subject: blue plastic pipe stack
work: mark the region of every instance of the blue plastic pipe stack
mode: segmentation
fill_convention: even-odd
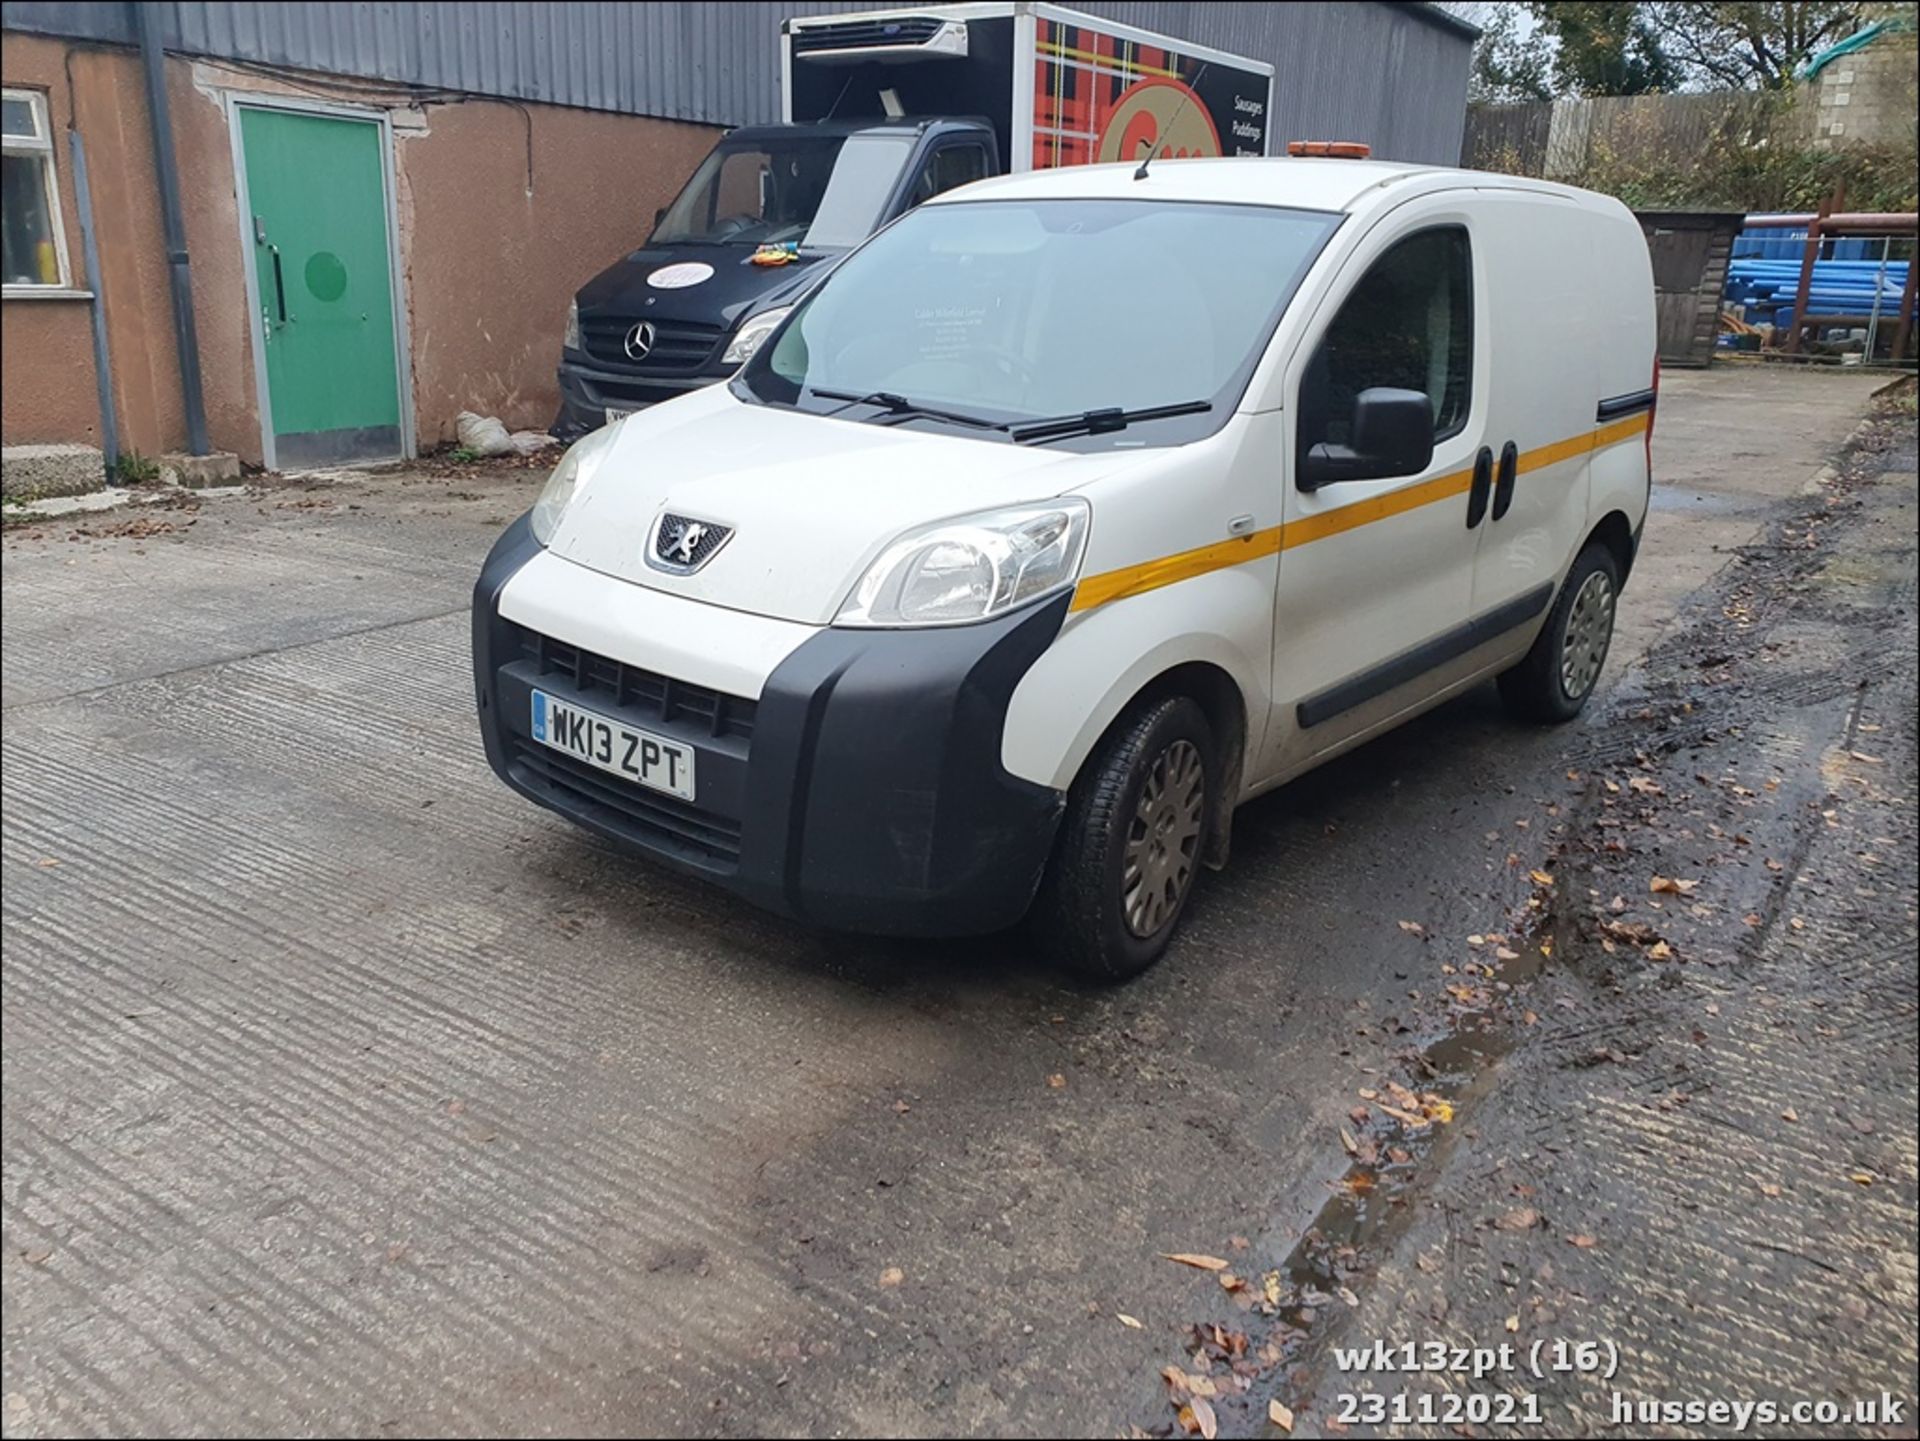
[[[1807,315],[1872,315],[1877,291],[1881,316],[1896,324],[1910,262],[1896,259],[1881,264],[1879,239],[1853,237],[1826,240],[1815,262],[1808,296]],[[1726,303],[1743,305],[1749,324],[1790,325],[1805,247],[1805,232],[1747,231],[1735,240],[1725,294]]]

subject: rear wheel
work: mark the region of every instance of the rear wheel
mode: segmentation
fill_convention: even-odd
[[[1090,980],[1119,981],[1144,971],[1166,951],[1200,868],[1213,789],[1218,783],[1212,731],[1199,705],[1183,695],[1146,703],[1115,727],[1083,769],[1070,794],[1060,842],[1037,901],[1034,919],[1041,937],[1063,965]]]
[[[1572,719],[1581,711],[1600,677],[1611,643],[1619,585],[1619,566],[1610,548],[1596,540],[1579,554],[1541,631],[1524,660],[1498,678],[1499,689],[1506,706],[1517,718],[1542,723],[1557,723]]]

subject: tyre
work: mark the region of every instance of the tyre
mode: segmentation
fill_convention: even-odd
[[[1214,737],[1203,710],[1191,698],[1177,696],[1146,702],[1115,726],[1085,765],[1070,792],[1059,841],[1034,909],[1035,930],[1052,955],[1076,975],[1102,982],[1122,981],[1147,969],[1166,951],[1201,867],[1214,788],[1219,784]]]
[[[1592,542],[1577,557],[1538,637],[1522,661],[1498,677],[1499,691],[1509,711],[1520,720],[1548,724],[1564,722],[1579,714],[1598,682],[1611,642],[1620,579],[1618,562],[1604,543]]]

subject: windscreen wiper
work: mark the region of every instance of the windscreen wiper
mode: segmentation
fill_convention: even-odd
[[[808,387],[812,394],[826,399],[845,401],[848,405],[863,404],[875,406],[898,418],[926,417],[982,429],[1006,429],[1004,425],[979,417],[925,405],[893,392],[881,391],[858,393]]]
[[[1172,404],[1128,410],[1116,407],[1089,410],[1074,414],[1006,424],[1002,426],[1016,443],[1040,442],[1080,434],[1099,434],[1123,430],[1133,423],[1209,412],[1213,407],[1209,400],[1194,400]]]

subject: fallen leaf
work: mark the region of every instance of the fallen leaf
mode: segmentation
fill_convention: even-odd
[[[1539,869],[1532,869],[1529,876],[1537,885],[1549,887],[1553,886],[1553,877],[1548,873]]]
[[[1675,953],[1668,942],[1661,940],[1649,947],[1646,952],[1649,959],[1656,961],[1666,961],[1675,958]]]
[[[1503,962],[1511,962],[1519,959],[1519,953],[1505,946],[1501,946],[1495,949],[1496,958]]]
[[[1576,1234],[1566,1237],[1569,1244],[1581,1249],[1592,1249],[1598,1244],[1595,1237],[1585,1234]]]
[[[1202,1374],[1196,1373],[1187,1377],[1187,1387],[1193,1396],[1201,1398],[1212,1398],[1218,1394],[1218,1388],[1212,1379]]]
[[[1339,1133],[1343,1147],[1349,1155],[1358,1155],[1358,1143],[1351,1133],[1342,1127]]]
[[[1218,1430],[1217,1420],[1211,1405],[1204,1399],[1196,1398],[1191,1404],[1191,1412],[1197,1424],[1198,1431],[1204,1441],[1214,1441]]]
[[[1436,1257],[1428,1253],[1423,1252],[1416,1256],[1416,1265],[1419,1270],[1430,1274],[1438,1272],[1441,1268],[1442,1262]]]
[[[1656,781],[1646,777],[1632,777],[1628,783],[1629,789],[1636,793],[1650,795],[1658,795],[1663,794],[1663,789]]]
[[[57,867],[62,863],[59,859],[51,857],[46,857],[39,860],[36,864],[42,868],[52,868]]]
[[[1216,1278],[1222,1288],[1230,1292],[1234,1292],[1243,1289],[1245,1284],[1242,1279],[1230,1271],[1222,1271],[1217,1274]]]
[[[1379,1109],[1385,1114],[1397,1120],[1410,1129],[1424,1129],[1429,1123],[1425,1116],[1391,1106],[1379,1102]]]
[[[1650,889],[1651,893],[1685,895],[1691,894],[1699,884],[1698,880],[1677,879],[1656,875],[1651,878]]]
[[[1358,1308],[1359,1300],[1356,1294],[1349,1288],[1343,1285],[1336,1287],[1336,1294],[1342,1302],[1350,1308]]]
[[[1277,1400],[1270,1400],[1268,1410],[1270,1422],[1284,1432],[1291,1433],[1294,1423],[1294,1412]]]
[[[1169,1364],[1160,1372],[1168,1385],[1179,1392],[1186,1392],[1188,1385],[1188,1376],[1180,1367]]]
[[[1123,1313],[1117,1313],[1117,1320],[1125,1326],[1135,1330],[1143,1329],[1142,1323],[1133,1316]]]
[[[883,1287],[896,1287],[904,1282],[904,1273],[900,1267],[889,1267],[882,1271],[879,1277],[879,1285]]]
[[[1871,1186],[1875,1180],[1871,1174],[1863,1171],[1858,1171],[1850,1174],[1849,1179],[1856,1184],[1863,1186]]]
[[[894,1101],[892,1108],[897,1114],[905,1114],[911,1111],[911,1105],[903,1099]]]
[[[1209,1255],[1194,1253],[1161,1253],[1161,1258],[1199,1269],[1216,1272],[1225,1270],[1228,1264],[1226,1260]]]
[[[1519,1329],[1519,1319],[1518,1315],[1511,1315],[1506,1318],[1505,1325],[1505,1329],[1510,1333],[1517,1333]]]
[[[1757,1187],[1767,1198],[1778,1198],[1782,1193],[1782,1187],[1774,1183],[1760,1182]]]
[[[1529,1207],[1519,1207],[1504,1213],[1493,1222],[1495,1228],[1508,1231],[1520,1231],[1532,1229],[1539,1223],[1540,1217],[1536,1209]]]
[[[1795,1109],[1791,1107],[1782,1110],[1780,1114],[1782,1119],[1791,1122],[1797,1122],[1799,1118]]]
[[[1055,1089],[1064,1089],[1067,1085],[1067,1081],[1064,1075],[1059,1073],[1049,1074],[1046,1080],[1047,1087]]]
[[[1263,1293],[1268,1304],[1272,1306],[1278,1306],[1281,1294],[1280,1275],[1277,1270],[1266,1272],[1262,1279]]]
[[[1424,938],[1427,934],[1424,926],[1416,922],[1405,920],[1401,920],[1396,924],[1404,931],[1417,937]]]

